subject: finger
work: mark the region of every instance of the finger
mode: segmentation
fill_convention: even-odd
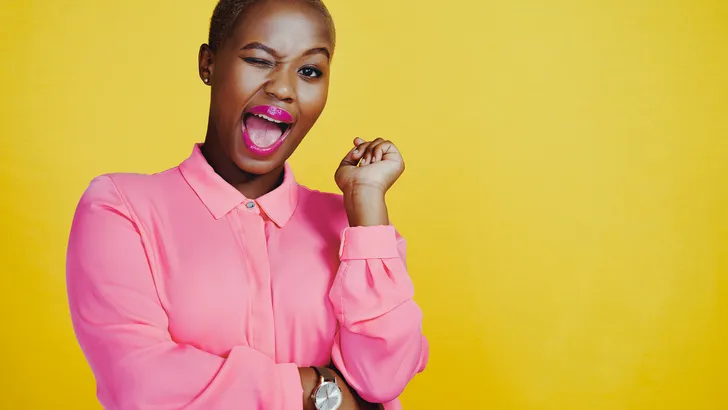
[[[378,138],[374,140],[368,148],[369,158],[369,163],[373,163],[376,162],[376,151],[377,147],[382,146],[380,145],[387,141],[381,138]]]
[[[370,154],[370,148],[373,142],[374,141],[370,141],[362,144],[358,147],[358,149],[360,157],[360,165],[365,165],[370,162],[368,161],[371,159],[366,157]]]
[[[367,144],[366,152],[363,157],[362,164],[364,165],[369,164],[373,161],[371,161],[374,156],[373,148],[380,144],[380,143],[384,141],[382,138],[378,138],[373,141]]]
[[[359,137],[356,137],[354,141],[355,146],[353,150],[354,154],[355,154],[360,158],[364,153],[369,143],[368,143],[363,139]]]
[[[351,165],[356,166],[358,163],[360,159],[361,154],[357,151],[357,147],[355,147],[350,150],[342,160],[340,165]]]
[[[381,138],[376,138],[368,148],[370,157],[369,163],[373,163],[377,161],[377,148],[382,146],[382,144],[386,143],[386,140],[385,140]],[[381,154],[379,159],[380,161],[381,159]]]
[[[382,160],[396,160],[401,159],[401,154],[395,144],[390,141],[387,141],[387,145],[383,144],[382,149],[383,153]]]
[[[356,166],[360,164],[362,158],[365,154],[370,143],[367,142],[361,138],[357,137],[354,142],[362,142],[350,150],[349,152],[342,162],[342,164],[352,165]]]
[[[390,141],[384,140],[377,144],[372,147],[373,155],[372,162],[377,162],[381,161],[391,145],[392,145]]]

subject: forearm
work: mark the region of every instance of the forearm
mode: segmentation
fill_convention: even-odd
[[[340,326],[332,351],[333,360],[352,386],[367,401],[385,403],[398,397],[415,374],[422,371],[427,362],[428,350],[427,342],[422,334],[422,312],[413,300],[414,289],[405,264],[405,243],[392,226],[371,226],[367,227],[351,227],[345,230],[342,239],[340,267],[330,293],[330,299]]]
[[[381,404],[370,403],[363,399],[347,382],[345,378],[341,372],[336,368],[335,364],[331,363],[330,367],[338,376],[338,378],[341,382],[341,384],[345,385],[350,392],[353,397],[353,401],[357,404],[359,410],[378,410],[383,409],[383,405]]]
[[[253,408],[269,410],[282,410],[300,408],[300,386],[295,365],[289,364],[277,364],[264,355],[247,347],[234,347],[226,358],[221,357],[189,346],[170,342],[148,342],[147,329],[135,329],[141,336],[126,337],[104,327],[102,336],[89,335],[82,324],[77,326],[80,343],[93,371],[98,386],[98,397],[103,407],[117,409],[143,409],[152,408],[160,410],[230,408]]]
[[[387,402],[396,398],[415,374],[423,370],[427,362],[428,346],[421,330],[422,317],[420,309],[412,299],[413,287],[406,268],[404,243],[390,224],[385,197],[385,191],[376,186],[360,184],[343,189],[344,203],[349,225],[342,238],[341,263],[331,294],[331,299],[341,326],[340,332],[337,336],[332,353],[334,361],[362,396],[374,402]]]
[[[391,327],[375,329],[376,324],[370,323],[366,330],[357,326],[354,330],[342,329],[332,349],[332,356],[334,361],[361,396],[369,401],[386,403],[400,396],[414,376],[423,370],[426,365],[428,356],[428,346],[426,338],[421,334],[421,328],[407,327],[394,332]]]
[[[357,186],[351,188],[344,192],[344,203],[350,227],[366,226],[389,225],[389,221],[388,212],[384,194],[380,189],[373,187],[361,186]]]

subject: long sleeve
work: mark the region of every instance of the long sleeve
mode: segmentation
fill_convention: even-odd
[[[413,285],[407,272],[405,260],[405,242],[391,226],[346,228],[343,234],[340,253],[340,267],[330,293],[330,299],[340,326],[332,352],[333,362],[351,386],[368,402],[387,403],[397,398],[411,379],[425,368],[428,357],[428,343],[422,332],[422,313],[413,299]]]
[[[67,284],[71,315],[77,338],[96,378],[99,401],[106,409],[125,410],[217,409],[228,410],[279,410],[302,409],[302,389],[297,366],[293,364],[277,364],[266,355],[246,347],[234,347],[225,358],[186,345],[175,343],[168,332],[168,318],[158,296],[144,244],[145,236],[110,177],[99,177],[92,182],[79,203],[71,230],[67,259]]]

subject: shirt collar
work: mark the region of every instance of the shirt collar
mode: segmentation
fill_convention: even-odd
[[[215,219],[220,219],[232,210],[251,201],[216,173],[203,156],[200,148],[202,144],[196,144],[189,158],[180,164],[179,168],[184,178]],[[298,200],[298,185],[293,175],[290,165],[286,163],[284,169],[284,179],[281,185],[254,201],[259,207],[277,226],[282,227],[291,217],[296,208]]]

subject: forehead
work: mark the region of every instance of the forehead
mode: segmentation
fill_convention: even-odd
[[[323,46],[332,47],[331,33],[329,23],[320,11],[302,1],[268,0],[256,3],[245,10],[236,23],[231,38],[236,45],[240,46],[253,42],[259,42],[274,49],[282,54],[291,54]]]

